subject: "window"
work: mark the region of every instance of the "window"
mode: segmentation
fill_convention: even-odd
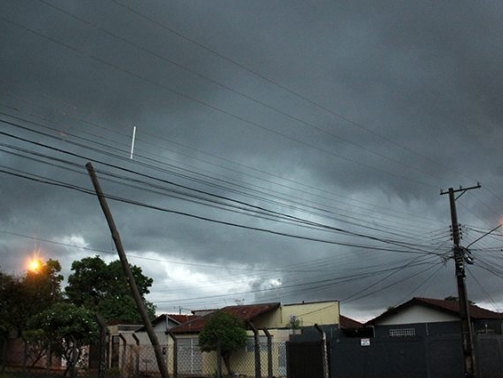
[[[416,335],[415,330],[415,328],[402,328],[400,329],[390,329],[389,332],[389,336],[392,337],[412,337]]]

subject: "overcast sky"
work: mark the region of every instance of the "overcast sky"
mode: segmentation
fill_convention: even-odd
[[[415,296],[438,298],[457,295],[451,247],[449,198],[440,191],[475,187],[479,181],[482,188],[456,193],[459,223],[463,225],[461,244],[471,250],[475,264],[467,267],[467,286],[470,299],[489,309],[503,312],[503,229],[498,229],[503,213],[503,24],[503,3],[496,1],[396,1],[214,0],[210,1],[124,0],[0,0],[0,270],[22,274],[31,255],[60,260],[66,278],[73,260],[98,255],[110,262],[118,257],[84,164],[92,162],[108,201],[129,259],[155,280],[149,298],[163,314],[244,303],[340,300],[342,313],[364,321]]]

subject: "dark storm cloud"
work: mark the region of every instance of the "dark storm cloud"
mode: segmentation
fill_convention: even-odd
[[[95,196],[14,176],[35,174],[93,191],[84,164],[91,159],[106,193],[156,209],[109,201],[127,251],[152,275],[159,286],[152,291],[161,308],[218,306],[236,300],[343,300],[343,310],[365,317],[412,295],[439,297],[455,294],[452,262],[442,260],[449,252],[449,204],[438,190],[482,183],[482,189],[465,194],[459,202],[460,222],[466,224],[466,245],[497,225],[502,214],[500,143],[503,138],[501,102],[502,86],[501,7],[497,4],[426,2],[363,1],[333,2],[282,1],[269,3],[242,1],[183,2],[85,1],[0,1],[1,73],[2,165],[0,217],[2,271],[22,271],[18,252],[41,248],[43,256],[60,258],[67,274],[72,260],[97,253],[112,259],[114,248]],[[479,243],[481,263],[472,267],[476,280],[468,281],[475,301],[490,302],[480,286],[498,288],[501,282],[483,263],[495,263],[489,249],[502,244],[499,231]],[[363,236],[289,225],[293,216]],[[251,206],[276,212],[273,220],[242,214]],[[128,160],[133,126],[137,126],[135,160]],[[496,302],[502,300],[496,289],[489,293]],[[73,172],[59,167],[74,161]],[[278,222],[277,212],[291,217]],[[174,293],[162,287],[184,287]]]

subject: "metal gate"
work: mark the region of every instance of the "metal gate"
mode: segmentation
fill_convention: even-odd
[[[201,350],[198,345],[198,338],[178,338],[178,373],[189,374],[202,374],[202,354]]]
[[[294,342],[290,341],[286,343],[287,365],[287,378],[323,378],[323,353],[322,342],[320,341]]]

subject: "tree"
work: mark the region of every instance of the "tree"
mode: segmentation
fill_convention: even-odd
[[[16,312],[18,300],[22,300],[21,293],[21,287],[20,278],[9,274],[1,273],[0,278],[0,324],[5,331],[12,330],[18,330],[18,326],[24,323],[16,321],[16,316],[11,316]]]
[[[45,335],[43,331],[39,329],[35,329],[33,330],[29,329],[24,331],[22,337],[25,343],[25,362],[33,367],[44,357],[49,358],[50,352],[50,344]],[[30,324],[31,318],[29,322]]]
[[[132,297],[129,285],[119,260],[107,264],[98,256],[85,258],[79,261],[74,261],[71,268],[73,272],[68,278],[68,284],[64,291],[67,297],[74,305],[83,306],[93,311],[97,312],[107,320],[118,320],[128,322],[141,322],[141,316]],[[155,318],[155,306],[144,298],[149,293],[149,289],[154,281],[143,274],[141,268],[133,265],[131,269],[139,291],[143,299],[151,318]]]
[[[83,347],[95,343],[98,339],[99,332],[94,313],[90,310],[67,303],[60,302],[54,305],[50,308],[32,317],[28,324],[28,328],[35,332],[44,336],[48,343],[50,343],[54,354],[67,360],[67,366],[64,376],[70,371],[73,371],[82,355]]]
[[[0,329],[5,334],[10,331],[15,331],[18,338],[22,338],[24,342],[24,357],[23,364],[29,363],[33,365],[46,354],[48,345],[39,332],[28,330],[27,325],[31,317],[49,308],[62,299],[61,292],[61,282],[64,277],[60,274],[61,268],[59,261],[50,259],[46,262],[36,259],[24,275],[11,275],[0,272]]]
[[[199,344],[202,352],[219,351],[227,370],[228,374],[232,375],[233,373],[230,367],[230,358],[232,353],[242,348],[246,345],[247,336],[245,327],[242,321],[233,315],[222,311],[219,311],[209,316],[210,318],[199,335]]]
[[[20,276],[11,275],[3,273],[0,276],[0,318],[5,328],[16,331],[18,337],[21,337],[23,332],[30,317],[43,311],[51,306],[61,300],[61,282],[64,277],[58,273],[61,271],[60,263],[56,260],[49,259],[46,263],[40,262],[37,271],[29,271],[25,274]]]
[[[58,260],[49,259],[44,263],[39,261],[37,270],[29,270],[24,277],[24,285],[32,301],[42,308],[46,308],[58,302],[62,299],[61,284],[64,278],[60,273],[61,271],[61,266]]]

